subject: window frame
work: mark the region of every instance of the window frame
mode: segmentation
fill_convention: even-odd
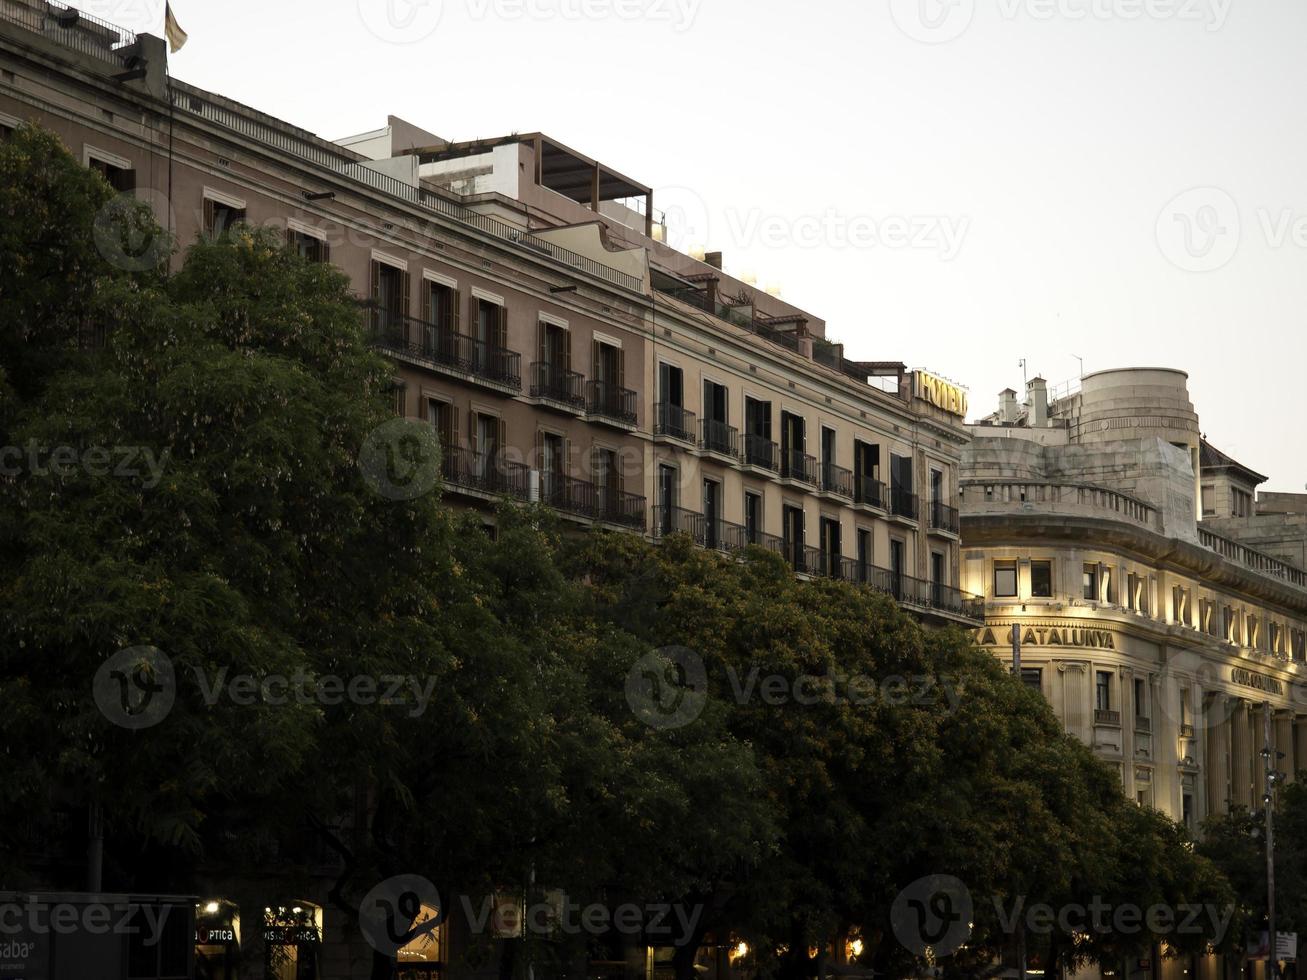
[[[994,598],[1017,598],[1019,594],[1019,567],[1017,559],[994,559],[991,580]],[[1005,573],[1011,571],[1011,592],[1000,591],[999,580],[1000,571]]]

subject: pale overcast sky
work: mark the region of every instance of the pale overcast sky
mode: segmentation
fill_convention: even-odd
[[[1272,479],[1265,489],[1302,490],[1307,482],[1307,441],[1301,378],[1307,366],[1307,137],[1301,117],[1307,94],[1307,6],[1299,0],[411,0],[175,0],[174,11],[191,40],[171,61],[173,74],[331,138],[379,127],[391,112],[452,140],[540,130],[659,190],[655,206],[671,210],[679,243],[725,251],[727,271],[782,285],[785,298],[824,318],[851,356],[927,367],[970,387],[973,414],[991,411],[1000,388],[1022,386],[1021,358],[1055,385],[1096,369],[1161,364],[1186,369],[1204,430],[1215,444]],[[161,34],[163,0],[77,0],[77,6],[122,26]]]

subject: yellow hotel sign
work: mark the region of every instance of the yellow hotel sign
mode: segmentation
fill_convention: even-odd
[[[914,371],[915,394],[920,398],[950,414],[965,418],[967,413],[967,394],[962,388],[923,371]]]

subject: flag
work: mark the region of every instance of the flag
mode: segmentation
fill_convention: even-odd
[[[170,3],[165,3],[165,33],[170,49],[170,53],[175,53],[183,47],[188,38],[187,33],[181,28],[172,11]]]

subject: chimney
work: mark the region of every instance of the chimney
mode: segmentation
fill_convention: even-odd
[[[723,253],[719,251],[705,253],[704,262],[710,266],[719,270],[723,269]]]
[[[1018,414],[1016,392],[1009,387],[999,393],[999,402],[998,421],[1003,424],[1012,424],[1016,422]]]
[[[1029,423],[1031,427],[1039,428],[1048,427],[1048,393],[1046,380],[1041,377],[1037,377],[1028,381],[1028,401],[1030,406]]]

